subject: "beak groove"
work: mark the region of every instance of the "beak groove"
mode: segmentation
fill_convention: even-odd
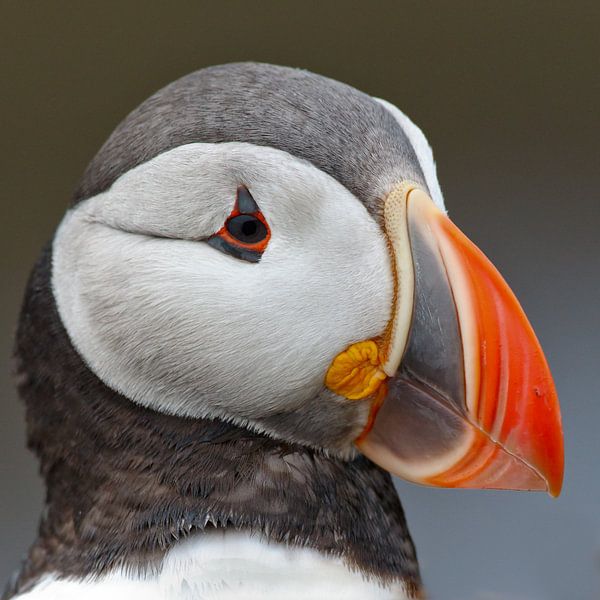
[[[376,388],[385,381],[384,390],[368,389],[374,400],[368,425],[355,443],[363,453],[389,471],[411,481],[434,486],[546,490],[555,497],[560,491],[563,473],[563,444],[559,405],[550,371],[536,336],[512,291],[484,254],[435,206],[427,194],[416,186],[403,181],[385,199],[384,218],[396,284],[391,322],[378,342],[380,365]],[[325,381],[336,392],[335,382]]]

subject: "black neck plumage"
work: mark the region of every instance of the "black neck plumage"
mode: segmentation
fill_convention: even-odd
[[[47,484],[47,503],[38,536],[8,596],[26,588],[47,572],[71,577],[99,574],[119,566],[143,569],[156,567],[166,552],[181,539],[218,526],[252,531],[273,541],[314,548],[322,553],[343,557],[350,566],[384,580],[401,580],[414,589],[419,587],[419,574],[414,550],[400,503],[389,475],[362,456],[348,463],[299,445],[286,443],[221,421],[190,419],[163,414],[141,407],[105,386],[87,367],[72,345],[58,315],[50,284],[51,248],[46,248],[30,279],[20,320],[16,350],[19,392],[26,403],[29,447],[40,457],[42,474]]]

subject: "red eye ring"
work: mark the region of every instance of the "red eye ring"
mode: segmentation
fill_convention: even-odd
[[[237,188],[236,202],[232,211],[227,218],[223,227],[207,240],[210,245],[235,257],[254,262],[258,262],[268,245],[271,235],[269,225],[249,191],[244,185]]]
[[[234,209],[227,219],[224,226],[215,234],[219,236],[228,243],[253,251],[263,253],[267,246],[270,239],[270,229],[264,217],[261,212],[247,213],[242,213]],[[260,227],[254,226],[253,231],[247,233],[247,238],[252,239],[257,237],[256,233],[258,234],[259,240],[250,242],[245,240],[240,236],[236,236],[235,231],[239,228],[232,225],[241,220],[240,217],[248,217],[255,220],[262,226]],[[247,225],[253,222],[249,220],[242,225],[242,228],[250,229]]]

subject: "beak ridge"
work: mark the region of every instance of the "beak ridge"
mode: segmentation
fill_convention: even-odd
[[[388,235],[398,292],[395,296],[392,322],[380,340],[381,380],[386,392],[377,392],[369,422],[356,443],[364,454],[391,472],[411,481],[434,486],[545,490],[557,496],[561,488],[563,471],[563,445],[560,412],[555,387],[541,347],[520,305],[507,284],[484,254],[438,209],[424,191],[404,182],[388,196],[384,212],[385,230]]]

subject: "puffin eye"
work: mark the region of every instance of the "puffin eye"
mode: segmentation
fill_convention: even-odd
[[[240,186],[237,191],[236,203],[233,210],[226,220],[224,226],[207,240],[208,244],[217,249],[234,257],[252,262],[258,262],[267,246],[270,238],[270,230],[265,218],[246,186]]]
[[[248,244],[255,244],[264,240],[267,235],[267,228],[260,219],[253,215],[241,214],[231,218],[226,222],[225,226],[228,232],[241,243]]]

